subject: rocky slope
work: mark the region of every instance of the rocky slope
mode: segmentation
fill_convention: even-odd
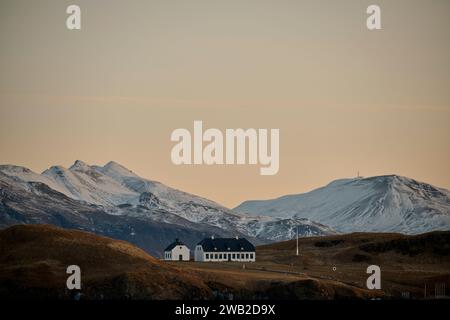
[[[91,166],[78,160],[68,169],[61,166],[53,166],[39,175],[26,168],[10,165],[0,165],[0,181],[3,181],[3,193],[11,195],[17,192],[17,197],[9,197],[3,205],[3,212],[10,212],[1,216],[0,223],[6,226],[15,223],[28,223],[24,216],[38,222],[53,223],[63,226],[60,215],[55,213],[62,198],[70,202],[71,212],[82,212],[87,208],[126,219],[138,219],[154,225],[158,223],[173,226],[178,229],[192,229],[193,233],[184,241],[194,246],[193,237],[198,236],[195,232],[209,230],[210,234],[248,237],[258,243],[292,238],[298,230],[300,236],[335,234],[332,229],[305,219],[291,218],[276,218],[244,215],[232,211],[214,202],[167,186],[159,182],[142,178],[126,168],[114,162],[110,162],[103,166]],[[155,233],[163,242],[168,240],[161,231]],[[27,205],[30,203],[39,202],[40,211],[33,210],[35,205]],[[11,217],[11,207],[17,213],[16,218]],[[70,226],[82,229],[86,227],[73,224]],[[98,228],[89,230],[102,234]],[[62,212],[69,213],[66,209],[62,208]],[[101,224],[100,218],[95,220]],[[129,234],[136,234],[134,230]]]
[[[302,194],[284,196],[273,200],[247,201],[238,206],[235,211],[246,213],[251,213],[276,217],[293,218],[291,217],[306,218],[329,226],[340,232],[353,232],[357,231],[378,232],[399,232],[409,234],[415,234],[438,230],[450,230],[450,191],[408,178],[394,175],[365,178],[345,179],[335,181],[324,187]]]

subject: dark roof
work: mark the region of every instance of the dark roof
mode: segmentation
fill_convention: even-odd
[[[196,245],[202,245],[203,251],[208,252],[225,252],[229,251],[240,252],[255,252],[255,247],[247,239],[243,238],[213,238],[215,239],[209,238],[205,238]]]
[[[182,242],[178,240],[180,239],[177,239],[167,247],[166,248],[164,251],[170,251],[177,246],[182,245],[186,245]]]

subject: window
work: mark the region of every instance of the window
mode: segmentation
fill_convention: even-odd
[[[233,259],[237,258],[234,256],[236,256],[233,252],[232,256],[232,260]]]
[[[248,259],[249,259],[249,254],[247,254],[249,253],[245,254],[245,258]]]
[[[242,253],[241,255],[241,259],[244,259],[244,254]]]
[[[206,259],[209,259],[209,254],[206,254]]]
[[[217,252],[214,256],[215,259],[218,259],[218,255]]]
[[[250,254],[250,259],[253,259],[253,253]]]
[[[219,254],[219,259],[222,259],[222,254]]]

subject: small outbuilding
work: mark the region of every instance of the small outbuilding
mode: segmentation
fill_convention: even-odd
[[[190,259],[190,249],[182,242],[178,239],[177,239],[167,247],[164,251],[164,260],[173,261],[189,261]]]

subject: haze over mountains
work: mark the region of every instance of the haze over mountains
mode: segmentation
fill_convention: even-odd
[[[437,230],[450,230],[450,191],[408,178],[395,175],[389,175],[366,178],[360,178],[336,180],[324,187],[302,194],[284,196],[273,200],[247,201],[236,207],[235,211],[247,213],[257,213],[261,215],[286,218],[290,217],[305,218],[325,224],[341,232],[367,231],[372,232],[397,232],[409,234],[414,234]]]
[[[112,161],[103,166],[91,166],[78,160],[69,168],[54,166],[38,174],[26,168],[12,165],[0,165],[0,226],[4,227],[23,223],[47,223],[69,228],[75,228],[130,241],[159,256],[163,248],[175,238],[181,238],[192,247],[203,238],[213,235],[231,237],[238,236],[245,236],[258,243],[290,239],[295,236],[297,227],[301,236],[334,234],[336,232],[326,226],[301,218],[279,218],[259,216],[250,216],[236,213],[212,201],[168,187],[161,183],[142,178],[126,168]]]
[[[227,237],[247,237],[256,244],[287,240],[295,237],[297,228],[300,236],[330,235],[340,232],[368,231],[414,233],[450,229],[450,208],[449,191],[403,177],[393,176],[337,180],[324,187],[305,194],[285,196],[274,200],[245,202],[232,211],[213,201],[171,188],[159,182],[142,178],[123,166],[112,161],[103,166],[90,165],[78,160],[69,168],[54,166],[40,174],[23,167],[11,165],[0,165],[0,228],[18,224],[42,223],[88,231],[132,242],[154,255],[161,256],[163,248],[175,238],[180,238],[192,248],[203,238],[213,235]]]

